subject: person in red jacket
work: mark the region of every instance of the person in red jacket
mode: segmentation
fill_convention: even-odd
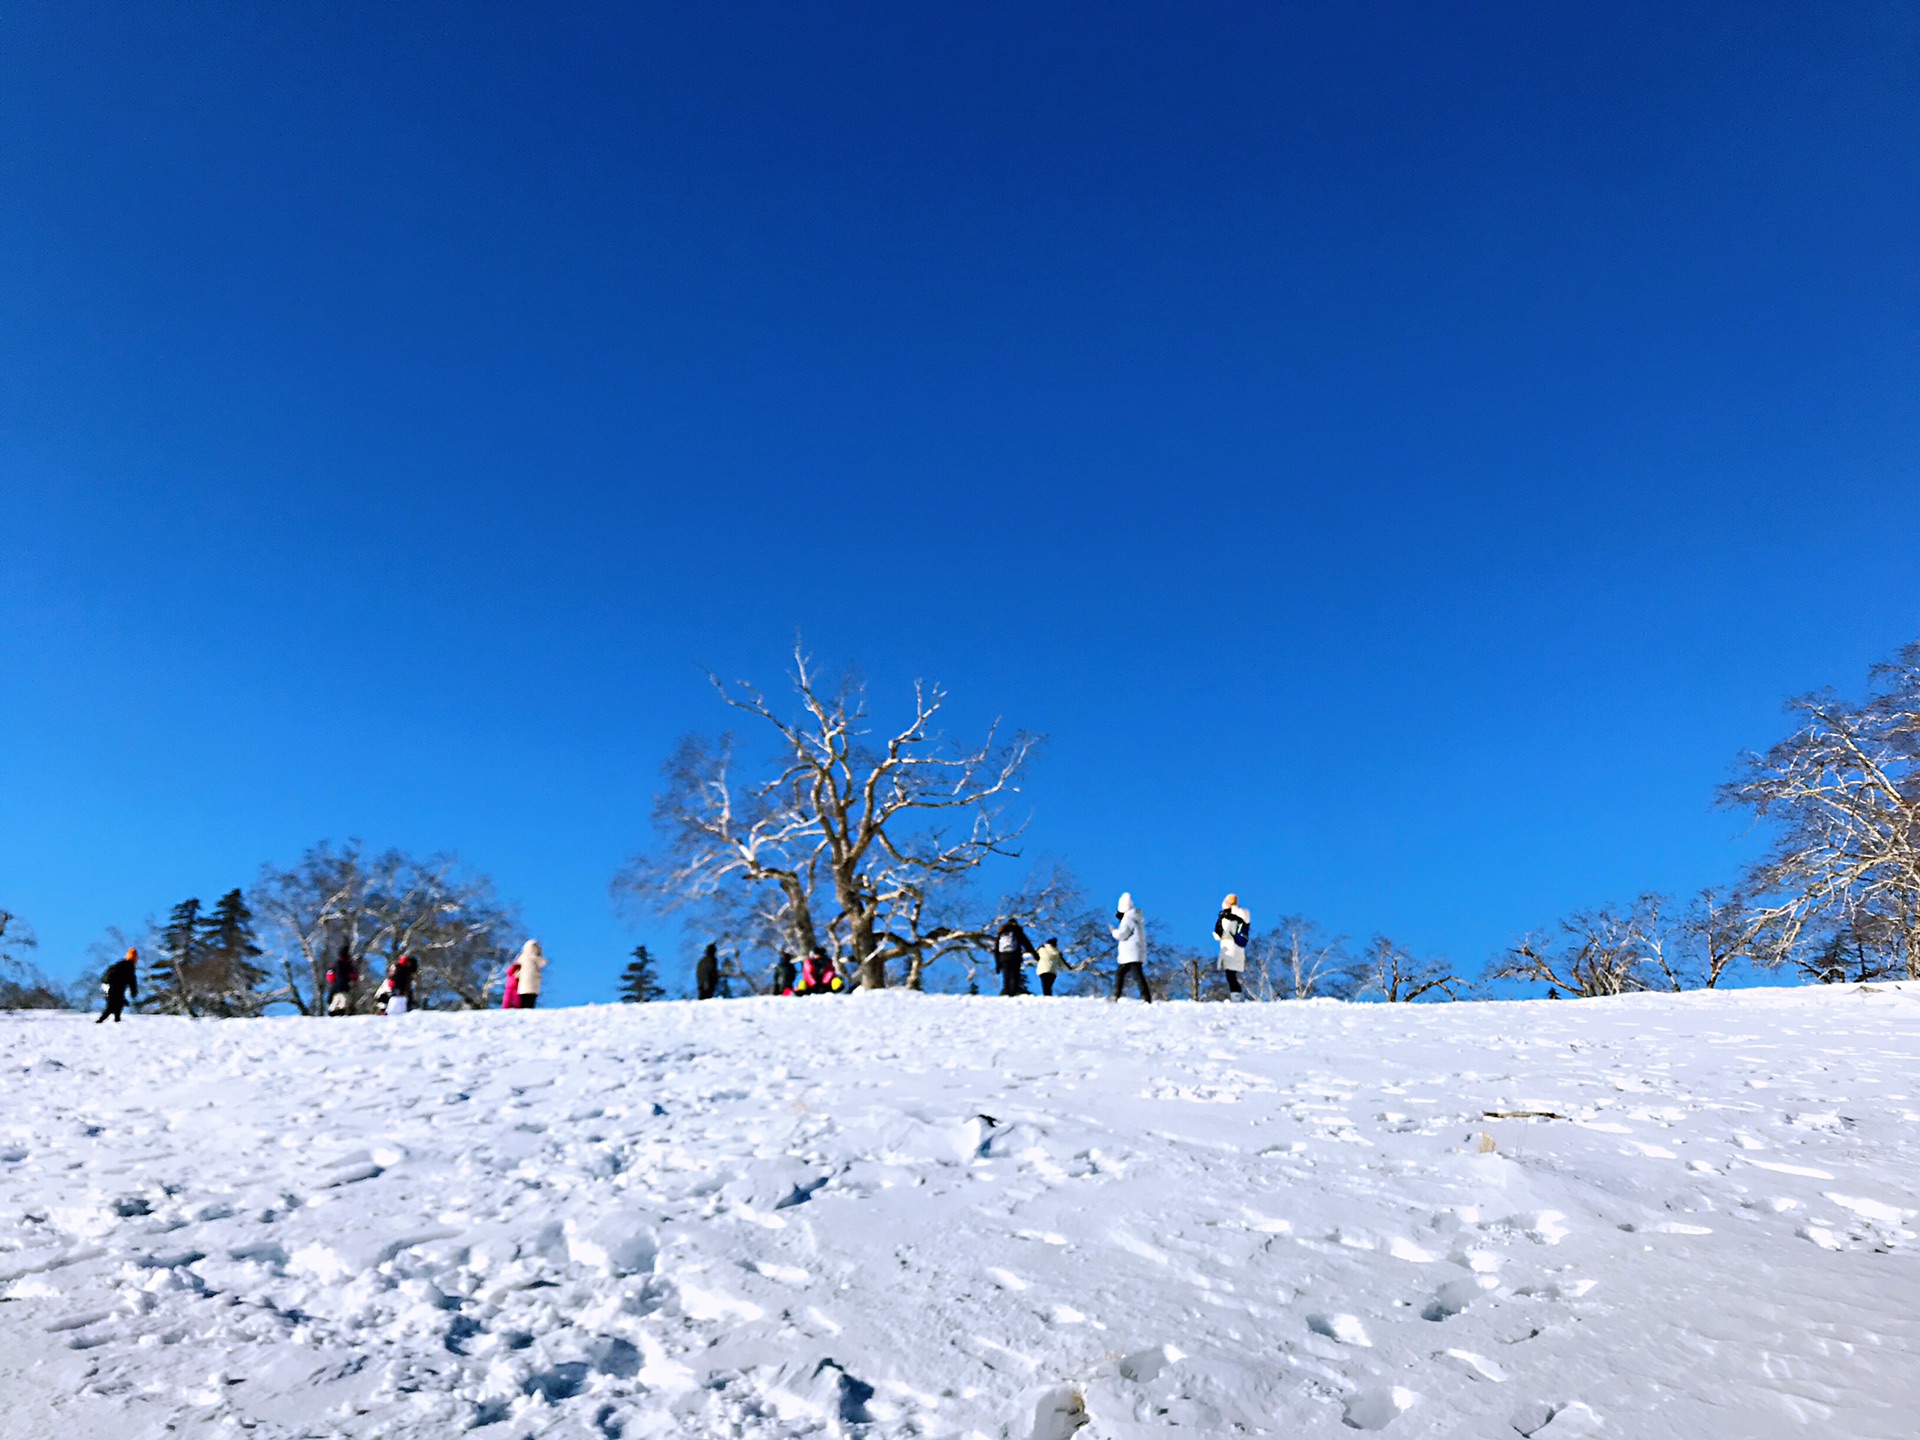
[[[346,1015],[351,1013],[353,990],[358,978],[357,967],[347,942],[343,942],[326,977],[327,1011],[328,1015]]]

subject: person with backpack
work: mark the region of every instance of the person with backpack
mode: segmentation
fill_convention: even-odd
[[[1050,938],[1040,946],[1036,956],[1036,968],[1043,996],[1052,996],[1058,973],[1062,967],[1064,958],[1056,938]]]
[[[995,954],[996,968],[1000,971],[1003,997],[1027,994],[1023,973],[1024,957],[1036,954],[1035,949],[1017,919],[1009,917],[1000,927],[995,938]]]
[[[698,999],[704,1001],[716,998],[720,987],[721,967],[716,943],[709,943],[696,963],[696,993]]]
[[[514,977],[517,982],[516,1009],[536,1009],[542,984],[542,972],[548,962],[537,939],[528,939],[513,964]]]
[[[326,1013],[331,1016],[343,1016],[351,1013],[353,988],[358,978],[357,968],[348,942],[343,941],[333,963],[326,976]]]
[[[1240,904],[1237,894],[1228,894],[1224,899],[1212,933],[1220,945],[1219,966],[1225,976],[1230,1000],[1240,999],[1243,995],[1241,976],[1246,967],[1248,942],[1250,938],[1250,912]]]
[[[411,1009],[417,964],[412,955],[402,954],[389,965],[381,987],[382,1013],[389,1016],[405,1015]]]
[[[1144,968],[1147,955],[1147,947],[1144,919],[1134,903],[1130,893],[1122,893],[1117,906],[1117,925],[1109,931],[1117,943],[1117,965],[1112,1000],[1119,1001],[1129,975],[1136,981],[1143,1001],[1150,1004],[1152,999]]]
[[[109,966],[103,975],[102,988],[106,998],[105,1007],[95,1024],[103,1023],[110,1018],[116,1023],[121,1023],[123,1011],[128,998],[138,999],[137,948],[130,947],[122,958]]]

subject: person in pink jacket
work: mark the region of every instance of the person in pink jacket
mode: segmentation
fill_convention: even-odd
[[[517,972],[518,964],[517,960],[510,961],[506,969],[502,1002],[502,1008],[510,1010],[518,1008],[518,977]]]

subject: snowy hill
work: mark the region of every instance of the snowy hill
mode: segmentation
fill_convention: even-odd
[[[1910,1437],[1919,1432],[1920,986],[1520,1004],[1220,1006],[882,996],[333,1021],[132,1021],[98,1028],[72,1017],[0,1016],[0,1436],[282,1436],[1013,1436],[1272,1435],[1738,1437]]]

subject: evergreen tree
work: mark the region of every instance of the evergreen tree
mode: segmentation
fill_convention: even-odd
[[[236,888],[224,894],[202,924],[200,942],[207,982],[205,1001],[214,1012],[226,1016],[258,1014],[258,991],[267,973],[253,961],[263,953],[252,928],[253,916],[240,889]]]
[[[160,934],[158,946],[140,1004],[141,1008],[168,1014],[196,1015],[200,1013],[194,992],[201,965],[203,950],[199,900],[191,897],[175,906]]]
[[[654,961],[644,944],[635,947],[632,960],[622,972],[620,998],[624,1003],[648,1003],[659,999],[666,993],[657,978]]]

